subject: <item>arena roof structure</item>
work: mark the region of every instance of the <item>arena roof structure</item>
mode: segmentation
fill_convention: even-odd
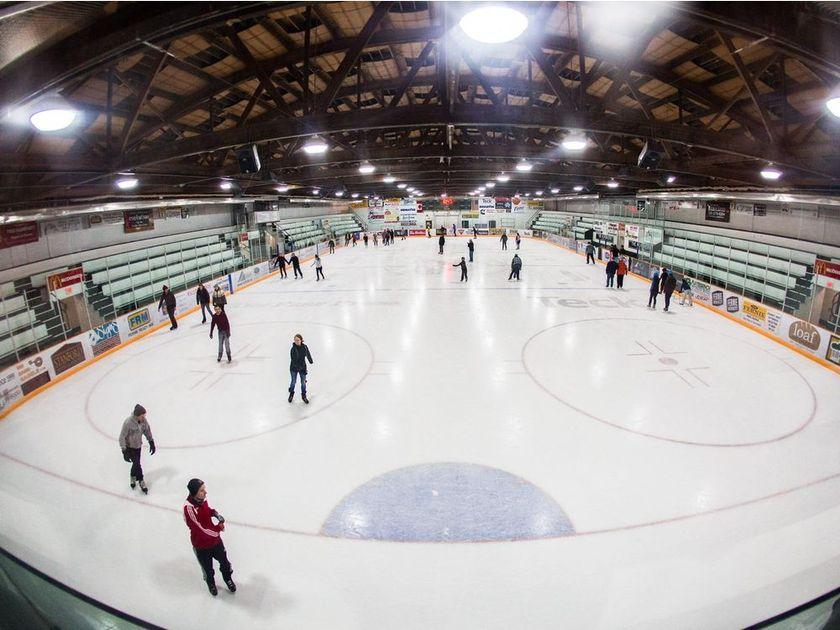
[[[0,210],[7,211],[58,202],[173,196],[304,194],[313,196],[396,194],[399,181],[413,184],[417,193],[464,195],[491,181],[496,195],[543,191],[632,194],[641,189],[774,187],[809,192],[836,192],[840,173],[840,122],[826,105],[840,84],[840,17],[832,3],[750,3],[613,3],[527,2],[508,4],[527,18],[527,28],[511,42],[490,44],[475,41],[460,27],[462,17],[481,3],[401,2],[44,2],[0,3]],[[65,128],[43,132],[33,127],[33,114],[57,110],[72,120]],[[236,151],[255,145],[262,168],[256,173],[241,173]],[[314,137],[323,141],[327,150],[313,155],[302,150]],[[639,165],[644,147],[659,160]],[[122,177],[138,180],[121,191],[114,186]],[[528,172],[515,169],[523,159],[532,167]]]

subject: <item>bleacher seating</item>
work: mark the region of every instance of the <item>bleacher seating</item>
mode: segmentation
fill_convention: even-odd
[[[363,230],[354,214],[343,214],[341,215],[331,215],[327,217],[319,217],[278,223],[278,228],[284,237],[291,245],[294,250],[325,241],[332,237],[340,237],[347,233]],[[328,222],[328,227],[324,224]]]
[[[346,234],[365,230],[357,218],[354,214],[346,214],[330,218],[330,228],[336,237],[342,237]]]
[[[0,286],[0,342],[0,361],[7,363],[17,359],[16,349],[19,351],[45,339],[49,336],[48,320],[52,313],[51,309],[45,306],[41,300],[29,304],[25,292],[11,282]]]
[[[546,211],[539,213],[531,224],[532,229],[556,234],[560,234],[570,223],[569,217],[558,212]]]

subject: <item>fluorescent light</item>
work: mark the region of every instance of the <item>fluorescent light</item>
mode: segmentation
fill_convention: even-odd
[[[415,192],[417,189],[414,187],[409,187],[405,189],[409,192]]]
[[[407,184],[405,183],[399,183],[401,184],[397,184],[397,187],[401,189],[405,189],[407,186]]]
[[[328,149],[328,144],[317,135],[309,139],[302,147],[307,154],[320,154],[326,152]]]
[[[396,178],[389,174],[384,177],[383,177],[382,181],[385,183],[392,183],[397,180],[396,179]]]
[[[828,100],[826,103],[826,106],[830,112],[832,114],[836,117],[840,118],[840,96],[838,96]]]
[[[224,180],[220,182],[220,188],[223,190],[230,190],[233,186],[232,182],[231,182],[227,180]]]
[[[676,180],[676,176],[672,175],[668,175],[666,179],[666,182],[669,184],[674,183]]]
[[[587,144],[587,140],[585,136],[578,134],[570,134],[563,139],[561,145],[564,149],[572,151],[578,151],[584,149]]]
[[[345,193],[344,191],[340,190],[339,190],[334,193],[336,197],[342,197]]]
[[[510,180],[510,176],[504,173],[502,173],[496,176],[496,180],[500,182],[507,182]]]
[[[560,192],[560,189],[558,188],[551,188],[550,191],[552,194],[556,194]]]
[[[544,191],[543,190],[539,190],[534,193],[538,196],[540,196],[542,195]]]
[[[358,171],[363,174],[369,174],[374,172],[376,167],[368,162],[364,162],[359,166]]]
[[[129,177],[124,177],[116,181],[116,185],[119,189],[124,190],[128,190],[136,188],[140,181],[135,177],[131,176]]]
[[[485,188],[491,188],[491,189],[495,187],[495,182],[487,182],[485,186],[487,187]]]
[[[573,189],[575,192],[579,192],[583,190],[583,186],[581,185],[577,185],[573,187]]]
[[[490,6],[475,9],[464,15],[459,22],[461,29],[472,39],[482,43],[497,44],[508,42],[514,40],[524,32],[528,25],[528,20],[526,16],[518,11],[509,7],[499,6]]]
[[[606,183],[607,187],[612,188],[616,188],[620,185],[619,184],[618,182],[614,180],[611,180]]]
[[[33,126],[40,131],[48,132],[61,130],[70,126],[76,118],[77,112],[71,109],[46,109],[35,113],[30,116],[30,121]]]
[[[522,172],[527,172],[532,170],[533,165],[526,160],[522,159],[516,166],[516,170]]]
[[[525,193],[524,195],[525,197],[529,197],[530,195],[530,193]]]
[[[320,189],[316,188],[313,188],[311,192],[312,192],[313,195],[319,195],[320,193]]]
[[[290,190],[290,186],[282,183],[274,187],[277,192],[284,193]]]
[[[448,196],[446,192],[440,194],[441,198],[446,198]]]
[[[762,178],[773,181],[777,180],[782,176],[782,172],[778,169],[770,165],[761,170],[760,175],[761,173]]]

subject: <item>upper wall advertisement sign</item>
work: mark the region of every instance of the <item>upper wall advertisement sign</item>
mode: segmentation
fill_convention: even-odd
[[[129,233],[152,230],[154,229],[154,219],[153,210],[138,210],[126,211],[123,213],[124,227],[124,232]]]
[[[0,248],[6,248],[30,243],[39,241],[39,232],[37,222],[24,222],[0,226]]]
[[[707,221],[726,222],[730,222],[730,202],[711,201],[707,201],[706,206],[705,218]]]

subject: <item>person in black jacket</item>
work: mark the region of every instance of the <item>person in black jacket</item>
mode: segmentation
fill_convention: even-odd
[[[278,255],[275,260],[273,266],[279,267],[281,278],[287,278],[286,265],[290,263],[285,258],[285,257],[282,253],[278,253]]]
[[[474,243],[472,239],[470,239],[467,244],[469,256],[469,262],[473,262],[474,248],[475,247]]]
[[[613,287],[614,277],[616,273],[618,266],[617,259],[613,257],[607,262],[606,267],[606,287]]]
[[[299,277],[302,278],[304,277],[300,268],[300,262],[298,257],[296,253],[292,253],[289,261],[293,268],[295,280]]]
[[[520,273],[522,265],[522,261],[518,254],[515,254],[512,260],[511,265],[511,272],[509,276],[509,280],[513,279],[520,280]]]
[[[169,317],[172,324],[170,330],[177,329],[178,325],[174,315],[176,306],[176,299],[173,293],[169,289],[167,285],[164,285],[162,289],[162,296],[159,302],[158,309],[159,311],[165,305]]]
[[[656,305],[657,297],[659,292],[660,280],[660,275],[658,269],[654,269],[649,290],[649,294],[648,307],[656,309]]]
[[[300,376],[301,386],[301,395],[304,403],[309,404],[306,393],[306,384],[307,370],[306,361],[313,365],[313,361],[308,347],[304,344],[302,335],[296,333],[290,352],[290,381],[288,402],[291,403],[294,397],[294,392],[295,386],[298,376]]]
[[[453,267],[461,267],[461,276],[460,281],[468,281],[467,266],[464,257],[462,257],[459,263],[453,265]]]
[[[207,319],[205,315],[209,314],[212,320],[213,312],[210,306],[210,295],[208,291],[202,283],[200,283],[196,292],[196,303],[201,306],[202,318],[202,323],[206,323]]]
[[[507,244],[508,238],[507,234],[503,232],[503,233],[500,239],[501,243],[501,249],[503,250],[507,250]]]
[[[439,254],[441,255],[443,254],[445,241],[445,237],[442,232],[439,238]]]
[[[330,239],[328,244],[329,246],[329,253],[332,254],[335,252],[335,241],[332,239]]]
[[[664,311],[668,312],[672,294],[676,288],[676,279],[673,273],[668,272],[664,280],[662,290],[665,296],[665,304]]]

